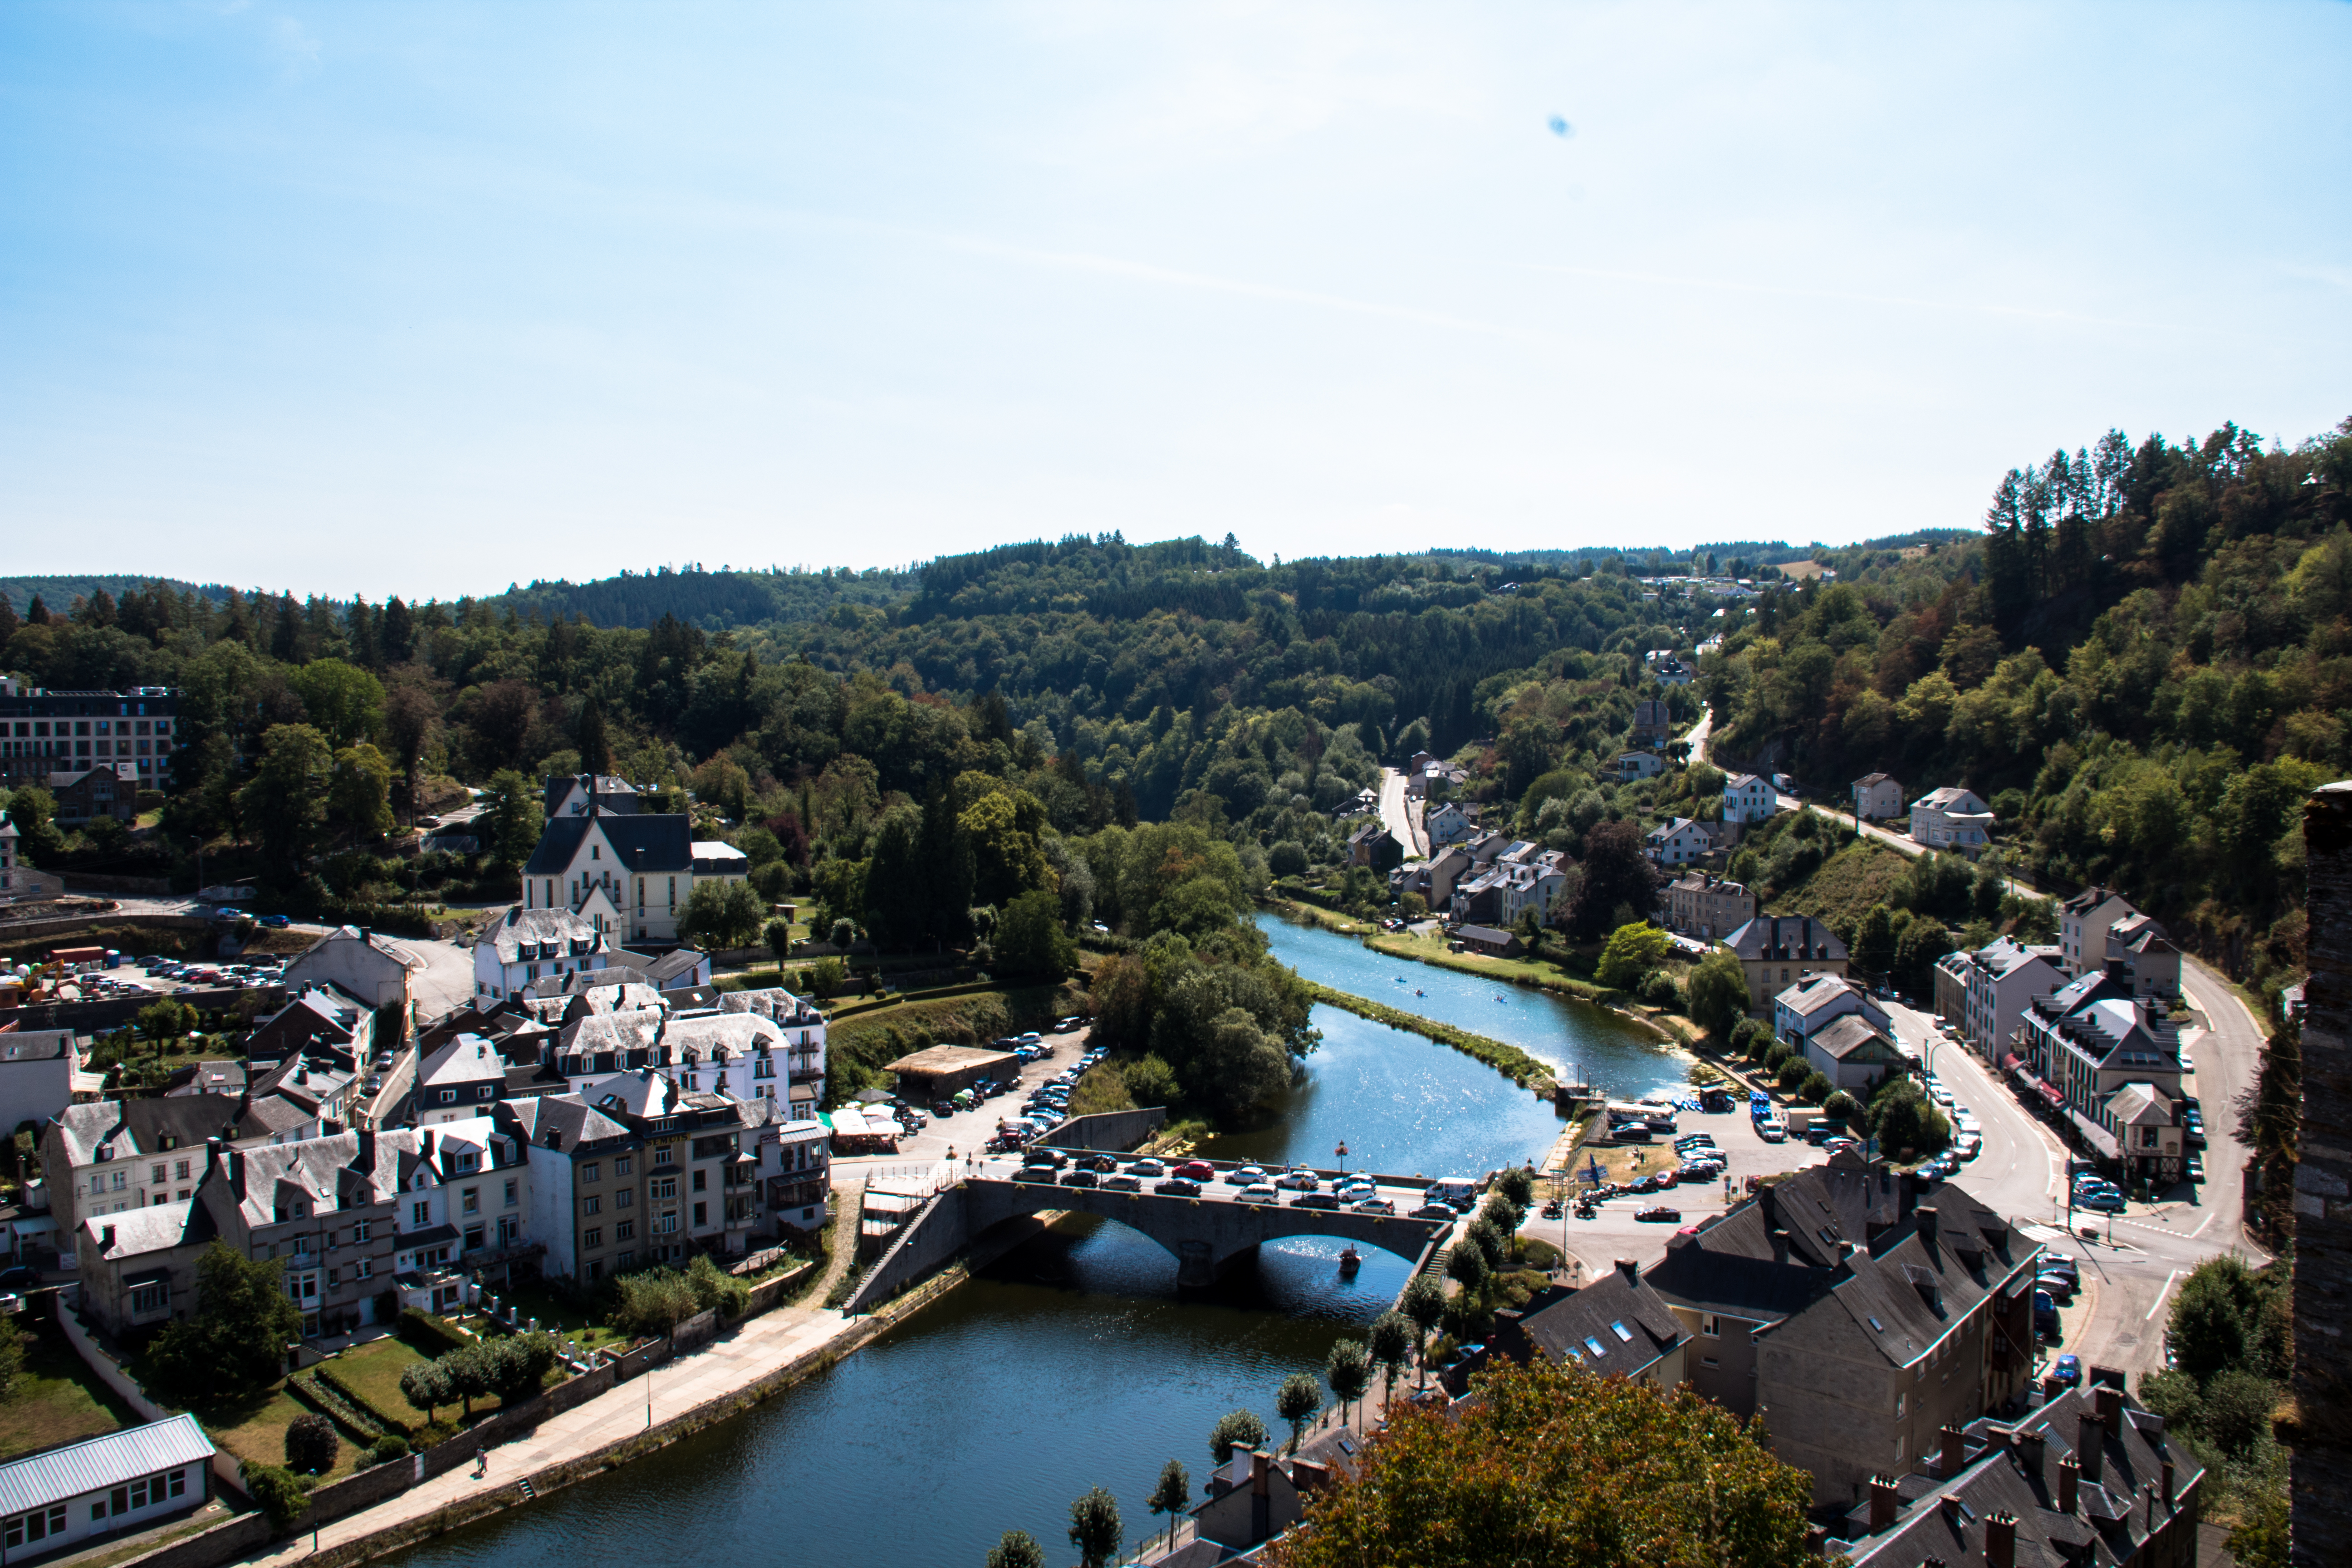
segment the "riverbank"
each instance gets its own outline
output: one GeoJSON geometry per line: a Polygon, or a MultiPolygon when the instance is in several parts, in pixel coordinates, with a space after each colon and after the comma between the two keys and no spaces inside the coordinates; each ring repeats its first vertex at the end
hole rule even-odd
{"type": "Polygon", "coordinates": [[[1388,1026],[1418,1034],[1490,1066],[1525,1089],[1552,1079],[1554,1069],[1515,1046],[1310,981],[1304,981],[1319,1003],[1331,1005],[1388,1026]]]}

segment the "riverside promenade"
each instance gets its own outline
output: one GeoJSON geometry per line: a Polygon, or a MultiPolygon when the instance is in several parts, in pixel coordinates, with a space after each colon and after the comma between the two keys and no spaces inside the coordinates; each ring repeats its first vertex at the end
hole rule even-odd
{"type": "MultiPolygon", "coordinates": [[[[313,1535],[308,1530],[237,1560],[247,1563],[349,1564],[379,1556],[597,1475],[738,1413],[863,1344],[927,1302],[931,1291],[918,1291],[886,1311],[854,1318],[821,1306],[783,1306],[747,1321],[695,1352],[641,1375],[488,1449],[488,1475],[477,1479],[471,1467],[449,1470],[383,1502],[325,1524],[313,1535]]],[[[848,1263],[838,1254],[833,1266],[806,1299],[820,1301],[848,1263]]]]}

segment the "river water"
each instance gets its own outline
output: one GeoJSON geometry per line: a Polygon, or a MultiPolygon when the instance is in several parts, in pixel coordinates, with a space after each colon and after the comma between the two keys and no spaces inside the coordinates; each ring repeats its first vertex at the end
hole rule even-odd
{"type": "MultiPolygon", "coordinates": [[[[799,1559],[847,1568],[977,1566],[1004,1529],[1028,1529],[1056,1561],[1066,1559],[1068,1502],[1096,1483],[1117,1493],[1131,1543],[1153,1526],[1144,1501],[1167,1458],[1182,1459],[1199,1484],[1210,1467],[1206,1435],[1223,1412],[1248,1406],[1277,1433],[1273,1392],[1292,1371],[1318,1371],[1332,1340],[1376,1318],[1403,1284],[1407,1260],[1371,1249],[1352,1282],[1339,1279],[1336,1243],[1299,1237],[1269,1244],[1211,1291],[1179,1290],[1173,1258],[1119,1225],[1081,1216],[1019,1248],[890,1334],[751,1413],[597,1479],[404,1552],[406,1568],[637,1568],[651,1554],[666,1560],[799,1559]]],[[[1549,1107],[1468,1057],[1328,1006],[1313,1016],[1325,1040],[1270,1126],[1217,1139],[1218,1155],[1325,1163],[1344,1141],[1349,1166],[1399,1173],[1475,1173],[1542,1155],[1560,1127],[1549,1107]]],[[[1593,1082],[1634,1094],[1681,1079],[1676,1057],[1601,1011],[1519,990],[1499,1004],[1476,978],[1387,960],[1334,934],[1270,922],[1276,953],[1309,978],[1506,1039],[1550,1062],[1580,1061],[1593,1082]]]]}

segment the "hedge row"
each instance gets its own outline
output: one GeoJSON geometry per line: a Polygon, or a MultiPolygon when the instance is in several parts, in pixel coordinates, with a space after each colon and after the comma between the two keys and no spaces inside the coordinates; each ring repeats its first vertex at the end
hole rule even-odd
{"type": "Polygon", "coordinates": [[[383,1431],[404,1436],[411,1435],[414,1429],[408,1422],[394,1416],[375,1406],[366,1397],[334,1375],[325,1363],[313,1370],[313,1374],[324,1387],[353,1409],[374,1422],[383,1431]]]}

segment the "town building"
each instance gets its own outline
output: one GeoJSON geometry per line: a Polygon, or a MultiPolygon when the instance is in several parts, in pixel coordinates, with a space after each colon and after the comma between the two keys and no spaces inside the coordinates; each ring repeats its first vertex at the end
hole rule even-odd
{"type": "Polygon", "coordinates": [[[749,875],[749,859],[730,845],[693,839],[688,814],[645,812],[636,792],[616,780],[557,775],[547,782],[548,819],[531,857],[522,869],[520,891],[522,911],[558,910],[576,915],[602,937],[667,943],[678,940],[677,919],[697,883],[740,881],[749,875]]]}
{"type": "Polygon", "coordinates": [[[1703,858],[1712,851],[1713,846],[1702,825],[1688,817],[1676,817],[1651,830],[1646,837],[1645,852],[1650,859],[1660,865],[1680,866],[1703,858]]]}
{"type": "Polygon", "coordinates": [[[383,934],[345,924],[325,934],[286,964],[283,978],[289,994],[324,984],[375,1011],[397,1006],[404,1021],[413,1007],[415,979],[425,972],[426,963],[413,949],[383,934]]]}
{"type": "Polygon", "coordinates": [[[1812,1034],[1841,1016],[1858,1016],[1873,1029],[1891,1035],[1894,1026],[1890,1016],[1882,1005],[1864,990],[1842,975],[1825,973],[1810,974],[1775,994],[1773,1023],[1775,1037],[1793,1046],[1802,1047],[1812,1034]]]}
{"type": "Polygon", "coordinates": [[[1822,922],[1813,917],[1759,915],[1723,939],[1725,944],[1739,960],[1748,981],[1752,1010],[1761,1010],[1771,997],[1805,976],[1816,973],[1845,975],[1850,957],[1844,943],[1822,922]]]}
{"type": "Polygon", "coordinates": [[[184,1414],[46,1450],[0,1466],[0,1554],[18,1563],[66,1554],[95,1542],[144,1531],[201,1507],[211,1499],[213,1445],[194,1415],[184,1414]]]}
{"type": "Polygon", "coordinates": [[[509,908],[490,930],[477,939],[473,950],[477,1001],[504,1001],[520,996],[535,981],[612,967],[615,943],[588,916],[562,908],[509,908]]]}
{"type": "Polygon", "coordinates": [[[1855,781],[1852,786],[1854,813],[1859,819],[1890,819],[1903,816],[1905,811],[1899,782],[1887,773],[1878,771],[1855,781]]]}
{"type": "Polygon", "coordinates": [[[826,1028],[822,1014],[803,1000],[780,989],[723,994],[715,1007],[685,1009],[659,994],[629,995],[614,987],[614,1006],[599,1007],[580,998],[577,1011],[544,1046],[541,1060],[579,1092],[589,1092],[599,1080],[618,1074],[653,1071],[689,1093],[724,1093],[741,1102],[779,1100],[794,1119],[813,1119],[824,1089],[826,1028]]]}
{"type": "Polygon", "coordinates": [[[1937,1014],[1954,1026],[1962,1039],[1983,1059],[1998,1064],[2020,1026],[2027,1006],[2035,998],[2050,994],[2068,982],[2059,964],[2057,947],[2026,947],[2005,936],[1974,952],[1956,951],[1938,959],[1936,968],[1936,1003],[1937,1014]]]}
{"type": "Polygon", "coordinates": [[[45,1182],[60,1231],[71,1232],[83,1217],[115,1214],[191,1198],[204,1172],[207,1141],[223,1138],[240,1140],[267,1136],[267,1127],[253,1117],[251,1103],[239,1096],[197,1095],[89,1102],[64,1107],[40,1130],[40,1152],[45,1182]]]}
{"type": "Polygon", "coordinates": [[[74,1261],[79,1287],[79,1306],[115,1334],[159,1327],[190,1311],[196,1298],[196,1260],[218,1234],[206,1207],[186,1200],[171,1200],[111,1215],[91,1214],[75,1229],[68,1254],[74,1261]]]}
{"type": "Polygon", "coordinates": [[[1421,895],[1429,910],[1439,910],[1448,908],[1458,879],[1470,872],[1475,863],[1466,844],[1454,843],[1436,851],[1428,861],[1406,862],[1390,874],[1391,896],[1400,899],[1407,892],[1421,895]]]}
{"type": "Polygon", "coordinates": [[[259,1022],[247,1038],[247,1052],[252,1061],[274,1063],[295,1058],[333,1053],[348,1066],[362,1065],[376,1053],[377,1014],[371,1006],[330,984],[314,982],[292,995],[285,1006],[259,1022]]]}
{"type": "Polygon", "coordinates": [[[2106,935],[2119,922],[2137,917],[2140,913],[2120,892],[2095,884],[2061,901],[2059,908],[2059,962],[2070,978],[2106,970],[2106,935]]]}
{"type": "Polygon", "coordinates": [[[2203,1468],[2187,1445],[2173,1441],[2163,1420],[2128,1398],[2120,1371],[2094,1366],[2084,1386],[2062,1391],[2014,1420],[1984,1416],[1940,1430],[1932,1453],[1919,1457],[1916,1468],[1890,1465],[1868,1479],[1867,1493],[1837,1532],[1844,1561],[1858,1568],[1916,1568],[1922,1563],[2027,1568],[2036,1564],[2132,1564],[2134,1568],[2187,1568],[2213,1560],[2200,1549],[2203,1468]]]}
{"type": "Polygon", "coordinates": [[[488,1040],[476,1035],[460,1035],[419,1058],[411,1119],[419,1127],[469,1120],[488,1114],[492,1106],[505,1097],[509,1068],[503,1055],[488,1040]]]}
{"type": "Polygon", "coordinates": [[[0,677],[0,786],[47,785],[51,773],[84,774],[95,768],[128,765],[131,787],[163,788],[177,742],[177,691],[164,687],[130,688],[115,690],[56,690],[30,686],[13,677],[0,677]]]}
{"type": "Polygon", "coordinates": [[[1724,820],[1743,825],[1769,820],[1778,808],[1778,795],[1769,780],[1751,773],[1735,773],[1727,774],[1722,791],[1724,820]]]}
{"type": "Polygon", "coordinates": [[[2041,1250],[2024,1233],[1951,1184],[1935,1189],[1928,1203],[1913,1179],[1849,1150],[1767,1187],[1738,1206],[1676,1235],[1644,1277],[1692,1335],[1690,1386],[1744,1419],[1762,1414],[1778,1457],[1812,1474],[1816,1505],[1850,1506],[1862,1499],[1870,1476],[1906,1469],[1937,1448],[1943,1427],[1965,1425],[2023,1394],[2034,1382],[2032,1283],[2041,1250]]]}
{"type": "Polygon", "coordinates": [[[1827,1077],[1834,1089],[1843,1089],[1866,1103],[1879,1083],[1906,1070],[1907,1064],[1890,1033],[1860,1015],[1848,1013],[1805,1035],[1803,1047],[1806,1063],[1827,1077]]]}
{"type": "Polygon", "coordinates": [[[1693,1337],[1666,1300],[1643,1279],[1633,1261],[1619,1259],[1614,1268],[1580,1289],[1555,1285],[1538,1292],[1519,1309],[1497,1310],[1489,1352],[1525,1363],[1540,1354],[1557,1363],[1573,1362],[1601,1376],[1620,1376],[1667,1393],[1689,1380],[1688,1353],[1693,1337]]]}
{"type": "Polygon", "coordinates": [[[1668,924],[1674,931],[1708,942],[1720,940],[1756,917],[1757,900],[1753,892],[1743,884],[1695,871],[1675,880],[1667,889],[1668,924]]]}
{"type": "Polygon", "coordinates": [[[1299,1524],[1314,1494],[1353,1475],[1361,1462],[1361,1435],[1343,1426],[1304,1444],[1294,1453],[1235,1448],[1228,1461],[1210,1473],[1203,1500],[1191,1510],[1196,1538],[1178,1551],[1187,1554],[1180,1568],[1222,1562],[1241,1565],[1260,1560],[1254,1549],[1299,1524]]]}
{"type": "Polygon", "coordinates": [[[1910,813],[1910,836],[1917,842],[1931,848],[1952,850],[1972,856],[1990,844],[1996,819],[1987,805],[1970,791],[1959,786],[1943,786],[1912,802],[1910,813]]]}
{"type": "Polygon", "coordinates": [[[1459,803],[1449,800],[1427,813],[1423,826],[1433,852],[1445,846],[1462,843],[1475,837],[1478,830],[1475,817],[1459,803]]]}
{"type": "Polygon", "coordinates": [[[1402,847],[1381,821],[1375,820],[1365,823],[1349,835],[1347,843],[1349,866],[1369,868],[1385,875],[1402,862],[1402,847]]]}
{"type": "Polygon", "coordinates": [[[809,1233],[821,1229],[829,1213],[831,1142],[829,1129],[818,1119],[793,1120],[782,1102],[765,1099],[741,1106],[743,1148],[756,1160],[754,1179],[763,1190],[768,1225],[755,1229],[755,1234],[809,1233]]]}
{"type": "Polygon", "coordinates": [[[544,1243],[543,1274],[584,1284],[658,1262],[678,1262],[694,1251],[741,1254],[760,1215],[759,1158],[740,1147],[744,1107],[722,1094],[686,1090],[649,1068],[609,1078],[582,1095],[548,1096],[513,1104],[509,1113],[529,1135],[535,1238],[544,1243]]]}
{"type": "Polygon", "coordinates": [[[1454,921],[1486,925],[1515,925],[1530,910],[1538,921],[1547,921],[1567,886],[1563,855],[1525,839],[1507,846],[1485,867],[1456,883],[1447,906],[1449,916],[1454,921]]]}
{"type": "Polygon", "coordinates": [[[1494,957],[1517,957],[1524,952],[1524,945],[1517,935],[1510,931],[1488,926],[1463,925],[1454,932],[1454,945],[1460,950],[1494,957]]]}
{"type": "Polygon", "coordinates": [[[130,761],[100,763],[94,767],[50,773],[45,784],[54,802],[56,823],[62,827],[73,827],[108,817],[128,826],[137,816],[137,795],[142,784],[130,761]]]}
{"type": "Polygon", "coordinates": [[[1664,771],[1664,763],[1656,753],[1646,751],[1635,750],[1619,753],[1609,765],[1615,778],[1621,783],[1631,783],[1657,776],[1664,771]]]}
{"type": "Polygon", "coordinates": [[[71,1030],[8,1030],[0,1034],[0,1129],[14,1131],[28,1122],[40,1127],[74,1102],[76,1073],[80,1062],[71,1030]]]}
{"type": "Polygon", "coordinates": [[[2020,1019],[2018,1062],[2081,1144],[2112,1165],[2148,1165],[2162,1182],[2179,1179],[2178,1154],[2168,1167],[2163,1151],[2179,1143],[2160,1136],[2140,1142],[2152,1127],[2147,1117],[2146,1096],[2123,1093],[2138,1086],[2160,1100],[2177,1123],[2182,1076],[2177,1029],[2155,1005],[2134,993],[2120,959],[2110,956],[2111,973],[2086,974],[2049,995],[2032,999],[2020,1019]],[[2126,1160],[2125,1117],[2133,1119],[2134,1158],[2126,1160]]]}

